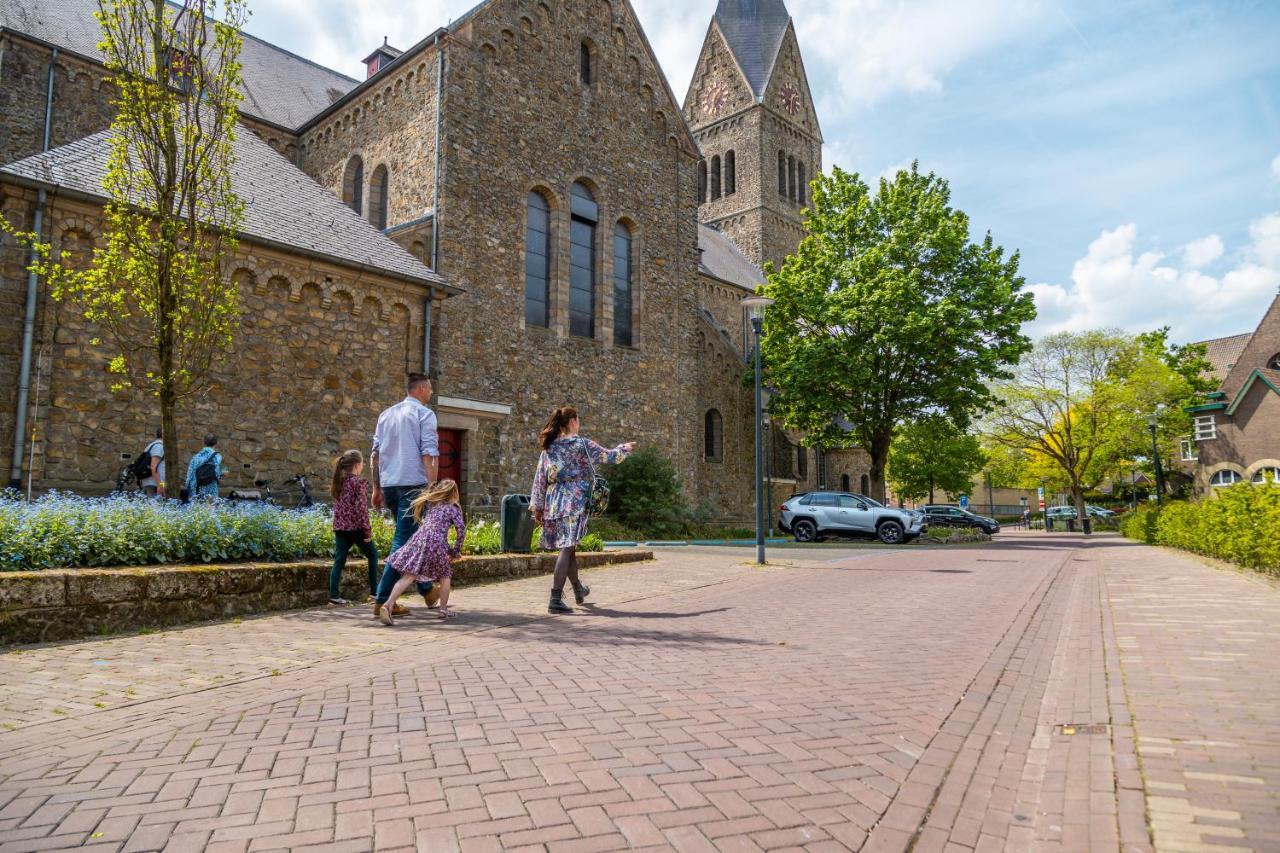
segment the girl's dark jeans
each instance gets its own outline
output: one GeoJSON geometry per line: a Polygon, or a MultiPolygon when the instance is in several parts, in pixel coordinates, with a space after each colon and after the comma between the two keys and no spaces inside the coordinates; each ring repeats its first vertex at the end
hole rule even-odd
{"type": "Polygon", "coordinates": [[[378,577],[377,571],[378,553],[372,541],[365,542],[363,531],[334,531],[335,543],[335,561],[330,575],[329,586],[330,598],[340,598],[340,582],[349,551],[353,548],[359,549],[368,560],[368,583],[371,596],[376,592],[378,577]]]}

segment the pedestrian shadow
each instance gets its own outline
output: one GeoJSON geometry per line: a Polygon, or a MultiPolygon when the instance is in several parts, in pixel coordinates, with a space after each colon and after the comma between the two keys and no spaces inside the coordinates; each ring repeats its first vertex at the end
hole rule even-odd
{"type": "Polygon", "coordinates": [[[595,616],[616,618],[620,617],[646,619],[678,619],[693,618],[727,611],[731,608],[724,607],[684,613],[670,612],[657,612],[618,610],[601,607],[588,603],[580,606],[590,615],[595,616]]]}

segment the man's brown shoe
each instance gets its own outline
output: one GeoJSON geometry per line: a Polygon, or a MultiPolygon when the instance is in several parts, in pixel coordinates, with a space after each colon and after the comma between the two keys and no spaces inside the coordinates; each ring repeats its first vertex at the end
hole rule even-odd
{"type": "Polygon", "coordinates": [[[428,608],[435,608],[438,604],[440,598],[440,594],[437,586],[433,584],[431,588],[425,593],[423,595],[424,600],[428,608]]]}

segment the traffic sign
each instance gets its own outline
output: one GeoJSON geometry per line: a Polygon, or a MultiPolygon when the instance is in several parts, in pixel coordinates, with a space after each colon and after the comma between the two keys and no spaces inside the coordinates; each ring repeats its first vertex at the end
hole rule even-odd
{"type": "Polygon", "coordinates": [[[968,509],[969,505],[969,496],[960,496],[959,502],[960,508],[964,509],[968,509]]]}

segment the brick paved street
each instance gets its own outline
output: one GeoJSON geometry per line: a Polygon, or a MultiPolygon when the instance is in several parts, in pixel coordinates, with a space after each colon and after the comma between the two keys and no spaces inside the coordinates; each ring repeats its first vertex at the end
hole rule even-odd
{"type": "Polygon", "coordinates": [[[1118,539],[1010,533],[991,545],[953,549],[816,548],[779,550],[771,568],[753,568],[744,549],[665,550],[654,563],[590,571],[595,606],[572,617],[545,617],[545,580],[533,579],[458,591],[459,619],[449,624],[412,616],[391,630],[374,624],[365,609],[317,610],[145,635],[32,648],[0,656],[0,850],[124,850],[604,850],[638,848],[693,850],[1140,850],[1160,850],[1280,850],[1280,680],[1272,664],[1280,650],[1280,589],[1262,580],[1118,539]]]}

